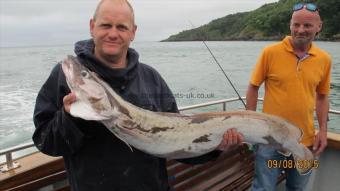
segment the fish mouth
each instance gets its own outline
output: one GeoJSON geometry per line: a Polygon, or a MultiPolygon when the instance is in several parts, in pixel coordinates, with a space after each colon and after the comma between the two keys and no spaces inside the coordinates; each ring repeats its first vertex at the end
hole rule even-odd
{"type": "Polygon", "coordinates": [[[72,68],[71,64],[68,60],[68,58],[66,58],[62,63],[61,65],[62,67],[63,72],[67,80],[65,80],[70,82],[72,79],[72,68]]]}
{"type": "Polygon", "coordinates": [[[77,76],[78,74],[78,70],[82,69],[81,68],[80,65],[75,57],[71,56],[67,56],[69,57],[65,58],[61,65],[62,69],[66,79],[66,81],[71,90],[74,88],[78,87],[80,85],[84,84],[83,80],[82,78],[77,76]]]}

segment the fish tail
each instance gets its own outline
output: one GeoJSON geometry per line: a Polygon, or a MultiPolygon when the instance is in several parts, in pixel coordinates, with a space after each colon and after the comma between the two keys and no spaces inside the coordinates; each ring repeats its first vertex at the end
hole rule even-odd
{"type": "Polygon", "coordinates": [[[310,173],[313,168],[314,164],[314,162],[315,158],[313,154],[307,147],[300,143],[300,145],[303,151],[303,155],[302,156],[298,156],[294,154],[293,155],[293,156],[295,163],[296,168],[300,175],[306,175],[310,173]]]}

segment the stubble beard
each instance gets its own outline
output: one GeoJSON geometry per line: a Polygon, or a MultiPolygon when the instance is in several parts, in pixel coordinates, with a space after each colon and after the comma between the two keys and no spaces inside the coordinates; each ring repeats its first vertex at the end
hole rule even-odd
{"type": "Polygon", "coordinates": [[[304,35],[303,37],[305,38],[302,39],[297,37],[297,35],[294,39],[293,37],[293,42],[296,47],[299,48],[303,48],[309,46],[311,44],[315,37],[311,38],[310,39],[308,35],[304,35]]]}

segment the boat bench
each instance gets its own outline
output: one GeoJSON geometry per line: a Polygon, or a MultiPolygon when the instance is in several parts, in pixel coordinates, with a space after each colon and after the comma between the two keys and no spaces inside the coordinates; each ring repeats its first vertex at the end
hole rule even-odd
{"type": "Polygon", "coordinates": [[[178,191],[199,191],[240,190],[246,190],[250,187],[254,173],[254,157],[253,153],[243,146],[240,146],[221,154],[215,161],[211,161],[203,164],[195,165],[190,165],[177,162],[173,160],[169,161],[167,166],[169,178],[169,182],[173,190],[178,191]]]}
{"type": "MultiPolygon", "coordinates": [[[[250,187],[254,171],[254,156],[252,152],[248,151],[245,146],[239,146],[221,154],[215,161],[211,161],[203,164],[195,165],[191,165],[178,162],[174,160],[168,160],[167,165],[169,180],[172,191],[199,191],[204,190],[208,191],[223,190],[246,190],[250,187]]],[[[35,190],[45,187],[46,190],[63,191],[68,191],[70,188],[66,180],[66,173],[64,167],[62,158],[58,157],[50,157],[39,152],[30,156],[19,159],[18,160],[22,167],[12,170],[12,172],[4,173],[0,173],[0,191],[24,191],[35,190]]]]}

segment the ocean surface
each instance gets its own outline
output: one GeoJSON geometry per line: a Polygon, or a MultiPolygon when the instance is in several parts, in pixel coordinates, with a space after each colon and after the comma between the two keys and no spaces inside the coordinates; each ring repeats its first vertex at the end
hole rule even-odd
{"type": "MultiPolygon", "coordinates": [[[[64,46],[0,48],[0,150],[20,144],[30,142],[34,128],[32,118],[36,95],[55,65],[67,55],[73,54],[73,45],[66,45],[64,46]]],[[[140,53],[140,61],[156,68],[166,81],[172,90],[178,102],[178,106],[184,106],[233,97],[237,96],[205,47],[201,42],[139,42],[131,45],[140,53]]],[[[228,42],[207,42],[208,45],[240,94],[244,96],[247,88],[250,74],[263,47],[274,42],[228,42]]],[[[316,42],[318,46],[329,52],[333,59],[331,92],[330,97],[330,103],[331,109],[340,110],[340,42],[316,42]]],[[[340,133],[340,116],[330,114],[329,131],[340,133]]],[[[244,108],[240,101],[226,105],[228,110],[244,108]]],[[[195,111],[200,112],[210,110],[220,110],[222,106],[214,106],[203,110],[195,111]]],[[[263,88],[260,92],[260,96],[263,96],[263,88]]]]}

